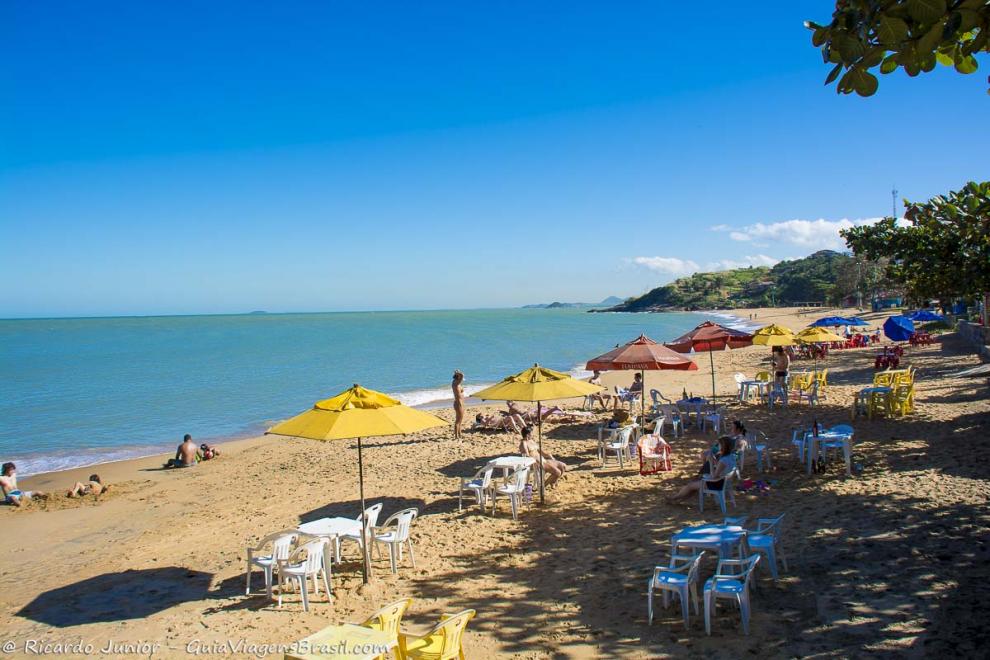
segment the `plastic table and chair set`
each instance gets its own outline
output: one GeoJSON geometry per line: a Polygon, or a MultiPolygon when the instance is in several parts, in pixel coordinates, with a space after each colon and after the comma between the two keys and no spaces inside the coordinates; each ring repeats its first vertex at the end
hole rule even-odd
{"type": "Polygon", "coordinates": [[[658,593],[662,598],[662,605],[666,609],[674,598],[680,599],[684,628],[690,628],[690,610],[693,605],[695,615],[700,615],[700,604],[703,600],[706,632],[711,635],[711,622],[719,599],[734,602],[739,609],[744,633],[748,635],[751,610],[750,588],[758,564],[763,561],[775,581],[779,578],[778,561],[787,569],[782,547],[782,526],[784,515],[773,518],[758,518],[755,529],[745,529],[746,517],[727,517],[722,524],[706,524],[684,528],[671,537],[671,554],[668,565],[655,567],[648,582],[647,601],[648,622],[652,624],[655,612],[654,599],[658,593]],[[702,582],[701,569],[703,561],[708,553],[714,553],[718,559],[714,574],[702,582]],[[702,585],[702,597],[697,591],[702,585]]]}

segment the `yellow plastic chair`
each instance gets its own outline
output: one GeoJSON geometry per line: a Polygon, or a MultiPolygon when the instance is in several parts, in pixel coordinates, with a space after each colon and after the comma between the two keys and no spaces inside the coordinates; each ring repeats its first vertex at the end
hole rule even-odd
{"type": "Polygon", "coordinates": [[[815,378],[818,384],[819,394],[822,398],[826,398],[827,379],[828,369],[824,369],[821,371],[816,373],[815,378]]]}
{"type": "Polygon", "coordinates": [[[889,396],[889,408],[892,415],[904,416],[913,412],[914,406],[914,389],[913,385],[898,385],[889,396]]]}
{"type": "MultiPolygon", "coordinates": [[[[398,638],[400,634],[400,627],[402,619],[406,611],[411,604],[412,598],[407,598],[392,603],[381,608],[372,614],[363,622],[360,625],[364,627],[385,632],[390,634],[398,638]]],[[[375,657],[380,660],[384,660],[385,654],[375,657]]],[[[398,649],[395,657],[402,657],[398,655],[398,649]]]]}
{"type": "Polygon", "coordinates": [[[885,386],[889,387],[893,385],[894,375],[888,372],[879,372],[874,375],[873,382],[874,386],[885,386]]]}
{"type": "Polygon", "coordinates": [[[754,380],[759,381],[765,382],[769,382],[773,379],[769,371],[758,371],[755,375],[754,380]]]}
{"type": "Polygon", "coordinates": [[[400,633],[399,638],[400,659],[405,660],[464,660],[465,656],[462,647],[462,638],[468,622],[475,616],[476,611],[472,609],[467,609],[452,615],[441,617],[440,622],[424,635],[416,636],[400,633]]]}

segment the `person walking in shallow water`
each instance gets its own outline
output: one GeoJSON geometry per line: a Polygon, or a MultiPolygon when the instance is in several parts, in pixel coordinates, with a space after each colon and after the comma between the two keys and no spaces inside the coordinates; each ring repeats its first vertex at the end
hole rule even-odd
{"type": "Polygon", "coordinates": [[[454,439],[461,439],[461,431],[465,415],[464,391],[462,385],[464,379],[464,375],[460,370],[455,370],[452,378],[453,406],[455,414],[454,429],[454,439]]]}

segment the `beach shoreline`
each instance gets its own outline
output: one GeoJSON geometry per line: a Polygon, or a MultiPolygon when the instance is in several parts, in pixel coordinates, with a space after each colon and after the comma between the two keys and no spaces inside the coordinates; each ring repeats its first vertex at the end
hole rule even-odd
{"type": "MultiPolygon", "coordinates": [[[[191,642],[243,639],[252,644],[289,644],[331,624],[361,621],[368,613],[401,597],[414,599],[403,627],[423,630],[442,614],[470,607],[478,611],[463,640],[469,658],[631,658],[765,655],[770,646],[783,644],[789,656],[886,654],[967,653],[966,639],[979,640],[975,624],[988,610],[986,552],[973,550],[973,540],[990,534],[988,462],[982,429],[990,420],[985,381],[952,379],[950,373],[981,363],[971,350],[951,334],[935,345],[909,348],[904,360],[917,367],[920,386],[915,413],[901,419],[855,420],[854,474],[847,478],[840,461],[809,477],[790,444],[791,430],[817,420],[828,425],[849,423],[852,396],[873,378],[872,349],[837,350],[830,354],[828,399],[814,408],[796,403],[781,410],[736,401],[734,373],[753,374],[766,361],[768,350],[758,346],[714,353],[718,395],[728,405],[727,416],[769,436],[775,468],[760,474],[750,456],[744,477],[769,483],[769,491],[739,492],[733,513],[754,519],[784,514],[788,567],[776,582],[759,570],[750,636],[740,634],[737,614],[721,609],[709,638],[696,616],[685,631],[678,607],[659,611],[652,626],[646,622],[643,586],[652,567],[667,560],[670,536],[686,526],[722,520],[717,508],[698,513],[696,499],[670,505],[664,498],[696,475],[700,455],[716,436],[693,428],[683,437],[671,437],[673,471],[641,476],[637,465],[600,467],[595,431],[610,415],[597,408],[589,419],[551,420],[543,425],[543,446],[568,466],[567,478],[547,493],[547,505],[525,504],[514,522],[504,501],[494,517],[467,500],[458,507],[458,484],[493,457],[516,454],[519,440],[515,433],[469,431],[458,442],[448,426],[405,436],[366,439],[363,445],[365,502],[384,504],[383,516],[411,506],[421,512],[413,527],[417,567],[404,561],[393,576],[386,560],[374,559],[375,582],[363,588],[357,554],[350,552],[332,570],[333,602],[321,596],[303,613],[296,593],[280,608],[259,592],[245,597],[245,550],[265,534],[324,517],[355,517],[359,507],[356,441],[325,443],[269,435],[224,443],[223,455],[191,469],[160,470],[168,454],[28,477],[21,485],[55,492],[52,501],[0,511],[9,548],[0,558],[0,621],[18,650],[29,640],[74,638],[102,650],[108,639],[124,642],[152,641],[161,647],[154,657],[185,657],[191,642]],[[63,491],[95,471],[115,488],[101,498],[68,499],[63,491]],[[960,607],[974,616],[954,616],[960,607]]],[[[707,396],[712,385],[707,356],[700,355],[698,371],[646,372],[646,387],[676,399],[683,391],[707,396]]],[[[799,329],[816,317],[775,309],[736,312],[799,329]]],[[[632,372],[604,373],[608,385],[628,385],[632,372]]],[[[472,412],[503,409],[491,403],[472,407],[472,412]]],[[[435,412],[450,421],[450,407],[435,412]]]]}

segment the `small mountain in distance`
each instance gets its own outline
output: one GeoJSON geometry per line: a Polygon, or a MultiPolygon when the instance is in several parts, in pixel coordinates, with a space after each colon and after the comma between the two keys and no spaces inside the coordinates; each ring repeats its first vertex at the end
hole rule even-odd
{"type": "Polygon", "coordinates": [[[614,296],[610,296],[600,302],[596,303],[574,302],[558,302],[524,305],[523,309],[549,309],[572,308],[587,308],[610,307],[623,303],[624,299],[614,296]]]}

